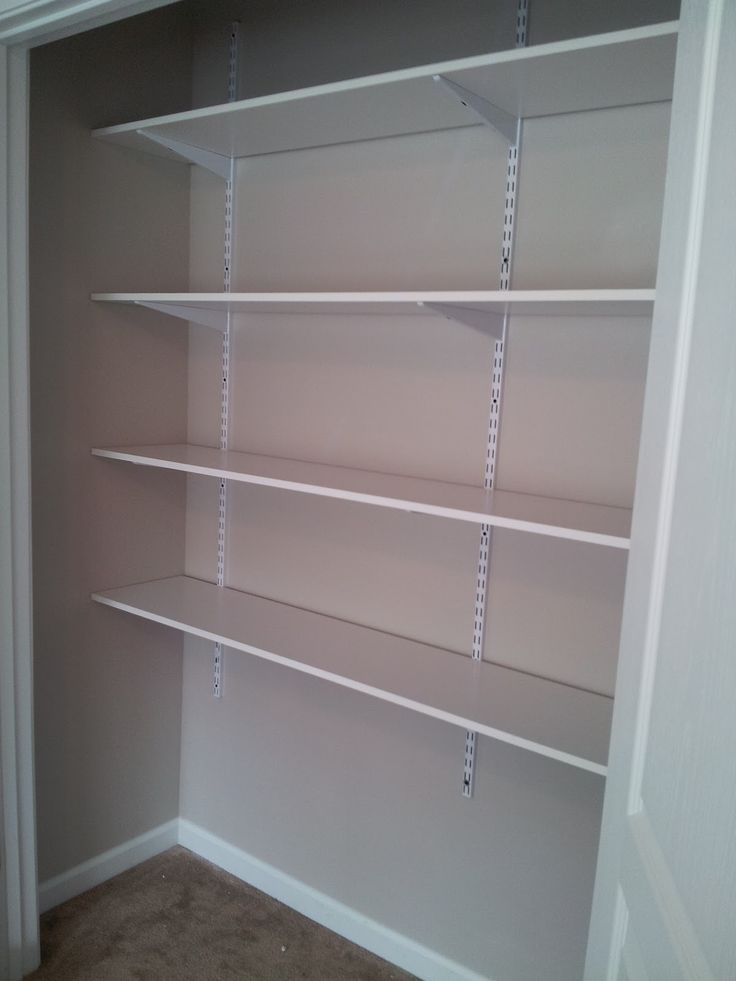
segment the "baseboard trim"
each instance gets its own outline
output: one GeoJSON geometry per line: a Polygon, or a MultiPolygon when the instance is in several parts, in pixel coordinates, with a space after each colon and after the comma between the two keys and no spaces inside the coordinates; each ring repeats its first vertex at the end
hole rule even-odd
{"type": "Polygon", "coordinates": [[[400,934],[247,853],[186,819],[179,819],[179,843],[198,855],[347,939],[426,981],[491,981],[487,978],[400,934]]]}
{"type": "Polygon", "coordinates": [[[173,819],[141,835],[90,859],[71,869],[39,885],[39,908],[42,913],[131,868],[177,844],[179,835],[179,819],[173,819]]]}
{"type": "Polygon", "coordinates": [[[42,913],[178,844],[347,939],[426,981],[491,981],[486,975],[481,975],[368,917],[229,843],[186,819],[174,819],[95,857],[39,885],[39,906],[42,913]]]}

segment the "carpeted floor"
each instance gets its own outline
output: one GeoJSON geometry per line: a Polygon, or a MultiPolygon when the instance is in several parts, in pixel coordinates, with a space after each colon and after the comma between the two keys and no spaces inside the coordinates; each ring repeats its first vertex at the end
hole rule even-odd
{"type": "Polygon", "coordinates": [[[46,913],[41,920],[42,966],[25,981],[390,981],[405,981],[411,977],[178,846],[46,913]]]}

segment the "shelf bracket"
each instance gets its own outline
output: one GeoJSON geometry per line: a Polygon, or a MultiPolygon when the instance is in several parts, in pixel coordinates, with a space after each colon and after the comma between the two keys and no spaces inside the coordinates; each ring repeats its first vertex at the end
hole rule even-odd
{"type": "Polygon", "coordinates": [[[193,164],[200,166],[226,181],[230,178],[231,158],[211,151],[202,149],[146,130],[137,130],[137,134],[166,148],[178,156],[193,164]]]}
{"type": "Polygon", "coordinates": [[[443,316],[448,319],[490,334],[498,340],[502,340],[504,327],[504,315],[490,311],[476,310],[452,304],[429,302],[423,302],[422,306],[443,316]]]}
{"type": "Polygon", "coordinates": [[[191,306],[142,301],[136,301],[136,304],[174,317],[222,331],[227,328],[228,318],[228,312],[224,310],[214,310],[191,306]]]}
{"type": "Polygon", "coordinates": [[[441,75],[433,75],[433,81],[440,83],[457,97],[462,105],[473,111],[484,124],[493,128],[511,144],[516,143],[517,127],[518,121],[516,117],[499,108],[480,96],[466,89],[457,83],[441,75]]]}

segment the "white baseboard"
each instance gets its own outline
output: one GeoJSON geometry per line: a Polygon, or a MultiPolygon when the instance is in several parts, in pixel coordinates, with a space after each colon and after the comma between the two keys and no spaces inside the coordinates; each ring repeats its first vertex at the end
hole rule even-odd
{"type": "Polygon", "coordinates": [[[396,932],[251,855],[185,819],[179,819],[179,843],[198,855],[347,939],[426,981],[489,981],[489,979],[396,932]]]}
{"type": "Polygon", "coordinates": [[[253,856],[185,819],[174,819],[87,861],[39,885],[39,908],[44,912],[170,848],[178,843],[226,871],[347,939],[426,981],[489,981],[487,976],[479,974],[343,904],[253,856]]]}
{"type": "Polygon", "coordinates": [[[65,901],[162,852],[178,843],[179,819],[174,819],[91,859],[39,885],[39,908],[42,913],[65,901]]]}

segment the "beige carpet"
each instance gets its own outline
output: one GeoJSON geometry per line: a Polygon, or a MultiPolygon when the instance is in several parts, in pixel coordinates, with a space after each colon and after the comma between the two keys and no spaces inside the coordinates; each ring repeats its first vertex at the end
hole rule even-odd
{"type": "Polygon", "coordinates": [[[42,966],[27,977],[27,981],[329,981],[402,981],[411,977],[197,857],[178,846],[46,913],[42,918],[42,966]]]}

